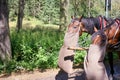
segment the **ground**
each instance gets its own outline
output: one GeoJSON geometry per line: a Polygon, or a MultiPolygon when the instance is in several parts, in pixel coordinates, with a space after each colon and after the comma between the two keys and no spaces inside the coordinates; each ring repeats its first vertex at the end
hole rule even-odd
{"type": "MultiPolygon", "coordinates": [[[[17,73],[13,73],[10,75],[5,75],[1,74],[0,76],[0,80],[66,80],[67,77],[68,79],[68,75],[64,72],[61,72],[60,69],[49,69],[51,70],[40,71],[36,70],[38,71],[23,72],[19,73],[21,72],[17,73]],[[62,79],[63,77],[64,79],[62,79]]],[[[69,78],[71,76],[71,79],[68,80],[74,80],[72,78],[75,78],[78,74],[78,76],[81,75],[82,71],[83,73],[83,69],[76,69],[75,68],[76,72],[70,75],[69,74],[69,78]]]]}
{"type": "Polygon", "coordinates": [[[27,72],[11,73],[13,74],[9,75],[4,75],[2,74],[0,78],[0,80],[54,80],[53,78],[54,78],[57,73],[59,69],[49,69],[51,70],[39,71],[39,70],[27,72]],[[49,78],[50,79],[48,79],[48,78],[49,78]]]}
{"type": "MultiPolygon", "coordinates": [[[[25,72],[12,73],[9,75],[1,74],[0,76],[0,80],[85,80],[85,76],[84,72],[83,67],[78,67],[74,69],[74,73],[73,74],[69,74],[69,75],[63,71],[62,72],[59,68],[57,69],[52,69],[44,70],[40,71],[42,70],[37,70],[33,71],[25,72]]],[[[115,73],[114,75],[114,79],[109,79],[112,80],[120,80],[120,61],[115,61],[114,64],[114,69],[115,73]]],[[[108,63],[105,64],[108,75],[110,76],[110,68],[108,63]]]]}

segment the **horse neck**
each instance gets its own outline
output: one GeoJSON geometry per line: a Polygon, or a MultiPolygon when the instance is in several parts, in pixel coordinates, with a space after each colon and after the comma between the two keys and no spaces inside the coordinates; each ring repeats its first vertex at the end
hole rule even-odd
{"type": "Polygon", "coordinates": [[[116,29],[117,30],[117,28],[119,28],[118,26],[120,25],[116,25],[116,22],[113,19],[112,22],[103,29],[105,33],[108,38],[108,39],[111,38],[112,40],[113,38],[110,37],[113,37],[111,35],[117,32],[116,31],[111,31],[111,30],[115,30],[113,29],[114,26],[116,29]],[[111,31],[111,32],[110,31],[111,31]],[[112,33],[111,33],[112,32],[112,33]]]}
{"type": "Polygon", "coordinates": [[[99,20],[100,19],[91,17],[89,18],[82,18],[81,21],[84,25],[84,26],[87,31],[87,33],[92,35],[95,31],[94,32],[94,27],[96,27],[99,31],[100,27],[99,20]]]}

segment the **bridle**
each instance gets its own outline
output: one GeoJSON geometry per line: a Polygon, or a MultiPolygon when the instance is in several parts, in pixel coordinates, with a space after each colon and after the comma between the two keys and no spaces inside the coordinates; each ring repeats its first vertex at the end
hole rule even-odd
{"type": "Polygon", "coordinates": [[[105,29],[106,24],[107,26],[107,21],[103,18],[105,17],[99,16],[100,26],[101,31],[104,27],[105,29]]]}
{"type": "MultiPolygon", "coordinates": [[[[113,40],[114,40],[117,34],[120,29],[120,20],[119,19],[115,19],[114,22],[115,23],[117,24],[116,30],[112,39],[113,40]]],[[[120,42],[119,40],[116,44],[113,44],[109,47],[113,48],[116,48],[120,47],[119,44],[120,46],[120,42]]],[[[108,32],[108,34],[109,34],[109,33],[108,32]]]]}
{"type": "Polygon", "coordinates": [[[119,30],[120,26],[120,22],[117,18],[115,21],[118,25],[117,24],[117,28],[114,34],[113,39],[113,41],[116,35],[119,30]]]}

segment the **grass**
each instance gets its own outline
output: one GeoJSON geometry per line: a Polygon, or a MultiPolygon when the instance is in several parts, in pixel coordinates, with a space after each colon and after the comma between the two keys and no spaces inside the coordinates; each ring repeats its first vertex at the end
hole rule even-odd
{"type": "Polygon", "coordinates": [[[21,70],[25,70],[42,69],[53,68],[57,68],[57,62],[59,50],[62,45],[63,42],[64,32],[62,32],[58,31],[58,25],[48,24],[44,24],[43,22],[36,19],[32,19],[28,21],[26,20],[23,21],[23,27],[19,33],[17,33],[15,28],[16,24],[16,21],[10,21],[10,31],[11,41],[12,53],[12,57],[11,61],[10,61],[4,65],[1,61],[0,64],[0,71],[1,73],[5,72],[7,73],[21,70]]]}
{"type": "MultiPolygon", "coordinates": [[[[52,26],[52,29],[59,29],[59,25],[49,24],[45,24],[44,22],[34,18],[33,18],[29,20],[24,19],[23,22],[23,28],[22,26],[23,30],[25,28],[31,28],[40,27],[38,26],[46,28],[51,28],[52,26]]],[[[14,21],[10,21],[9,24],[10,25],[10,29],[13,28],[17,27],[16,26],[16,22],[17,24],[16,18],[14,21]]]]}

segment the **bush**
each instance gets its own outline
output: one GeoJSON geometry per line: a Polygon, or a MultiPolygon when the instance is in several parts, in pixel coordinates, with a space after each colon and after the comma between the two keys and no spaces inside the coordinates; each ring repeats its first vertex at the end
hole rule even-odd
{"type": "MultiPolygon", "coordinates": [[[[64,33],[54,29],[49,29],[41,28],[43,29],[36,27],[38,28],[28,29],[30,28],[23,29],[18,33],[12,29],[11,34],[12,53],[13,58],[12,59],[12,60],[5,64],[5,65],[1,63],[0,64],[1,65],[0,69],[1,73],[4,69],[7,72],[9,72],[23,70],[32,70],[37,68],[39,69],[56,68],[57,68],[57,62],[59,51],[63,43],[64,33]]],[[[84,50],[83,52],[77,51],[75,57],[75,64],[82,62],[85,54],[84,50]]],[[[84,33],[82,37],[80,37],[80,43],[82,43],[83,42],[85,37],[86,37],[86,33],[85,35],[84,33]]],[[[81,45],[82,46],[88,46],[88,42],[86,42],[81,45]]]]}

